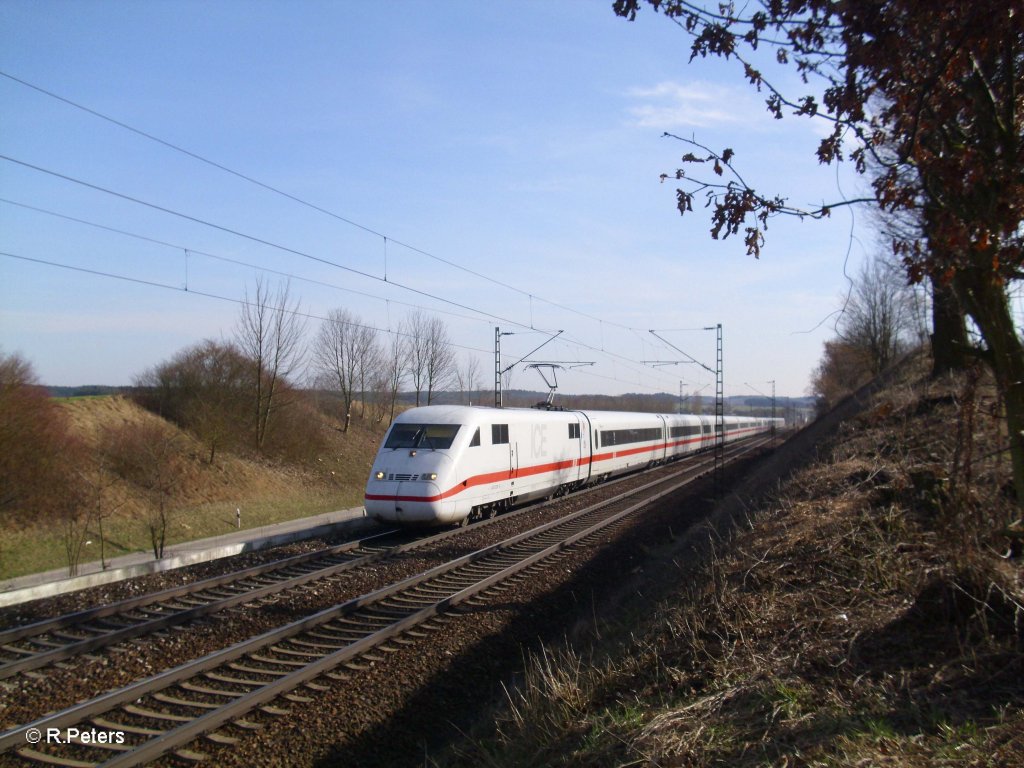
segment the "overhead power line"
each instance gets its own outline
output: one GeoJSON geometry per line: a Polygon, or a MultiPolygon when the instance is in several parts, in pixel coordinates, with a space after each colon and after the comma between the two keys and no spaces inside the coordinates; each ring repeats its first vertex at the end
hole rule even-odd
{"type": "MultiPolygon", "coordinates": [[[[171,284],[73,265],[6,252],[0,251],[0,256],[18,260],[111,279],[188,294],[195,295],[244,306],[258,307],[263,306],[247,300],[228,297],[222,295],[171,284]]],[[[413,334],[392,330],[355,322],[346,322],[342,324],[397,336],[416,338],[413,334]]],[[[286,313],[303,318],[324,321],[339,322],[335,319],[296,310],[283,309],[286,313]]],[[[472,352],[489,353],[488,350],[452,343],[452,346],[472,352]]]]}
{"type": "Polygon", "coordinates": [[[222,262],[252,269],[265,273],[385,302],[391,304],[443,314],[471,321],[490,324],[492,319],[465,315],[449,311],[401,301],[341,286],[321,280],[307,277],[200,250],[194,247],[177,244],[46,209],[22,203],[4,198],[0,198],[0,202],[54,217],[157,245],[222,262]]]}
{"type": "MultiPolygon", "coordinates": [[[[248,234],[151,203],[4,155],[0,158],[141,205],[305,258],[313,260],[373,280],[385,283],[460,309],[522,328],[533,328],[532,305],[535,299],[558,309],[610,326],[628,330],[640,336],[641,329],[600,318],[509,284],[488,275],[399,240],[358,222],[169,141],[8,73],[0,71],[0,76],[183,155],[382,239],[385,247],[385,273],[382,277],[278,244],[248,234]],[[435,295],[389,279],[386,266],[388,242],[529,298],[531,305],[531,316],[529,324],[506,318],[435,295]]],[[[641,362],[606,350],[603,341],[599,347],[565,337],[569,341],[587,349],[646,369],[649,374],[652,370],[641,362]]],[[[319,281],[257,267],[264,271],[314,283],[319,281]]],[[[186,252],[233,261],[194,249],[183,248],[186,252]]],[[[358,294],[362,292],[339,288],[358,294]]]]}
{"type": "MultiPolygon", "coordinates": [[[[464,304],[355,268],[253,235],[154,203],[65,174],[5,155],[0,154],[0,159],[105,194],[238,237],[274,249],[329,266],[381,283],[395,287],[489,318],[518,327],[539,330],[525,323],[464,304]]],[[[566,337],[571,341],[587,349],[637,365],[644,364],[630,358],[566,337]]]]}
{"type": "MultiPolygon", "coordinates": [[[[397,245],[428,258],[512,291],[582,317],[631,330],[639,330],[629,326],[608,321],[542,297],[457,263],[396,239],[365,225],[213,160],[171,142],[27,81],[0,70],[0,76],[75,108],[132,133],[273,193],[382,239],[385,244],[385,261],[387,242],[397,245]]],[[[385,264],[385,281],[387,281],[385,264]]]]}
{"type": "Polygon", "coordinates": [[[97,191],[140,205],[268,247],[345,271],[372,280],[393,286],[472,312],[521,327],[529,327],[523,323],[441,297],[422,290],[357,269],[250,234],[153,203],[55,171],[1,154],[0,159],[97,191]]]}
{"type": "MultiPolygon", "coordinates": [[[[248,300],[229,297],[206,291],[125,275],[16,254],[8,252],[0,251],[0,257],[3,257],[103,278],[110,279],[187,294],[243,306],[255,307],[260,306],[248,300]]],[[[343,324],[405,338],[416,338],[413,334],[354,322],[346,322],[343,324]]],[[[582,372],[592,377],[623,384],[644,386],[652,391],[659,391],[654,387],[641,383],[632,382],[616,377],[592,373],[582,372]]],[[[334,319],[306,312],[284,309],[285,313],[308,319],[323,321],[339,322],[334,319]]],[[[489,350],[453,343],[453,347],[476,353],[491,354],[489,350]]]]}

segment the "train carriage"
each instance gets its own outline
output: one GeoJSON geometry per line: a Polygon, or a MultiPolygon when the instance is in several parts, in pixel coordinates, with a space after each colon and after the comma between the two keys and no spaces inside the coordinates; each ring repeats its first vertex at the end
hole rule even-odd
{"type": "MultiPolygon", "coordinates": [[[[367,482],[365,501],[366,513],[381,520],[413,525],[457,523],[535,499],[552,495],[710,447],[714,441],[714,419],[704,416],[590,411],[572,411],[452,406],[427,406],[408,410],[398,416],[386,435],[367,482]]],[[[770,420],[725,417],[725,441],[741,439],[770,428],[770,420]]]]}

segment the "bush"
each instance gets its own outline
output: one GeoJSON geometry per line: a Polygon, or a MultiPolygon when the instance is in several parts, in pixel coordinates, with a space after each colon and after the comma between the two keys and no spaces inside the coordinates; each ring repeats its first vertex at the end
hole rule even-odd
{"type": "Polygon", "coordinates": [[[73,481],[75,454],[73,442],[69,438],[67,421],[61,408],[38,383],[30,364],[17,354],[7,355],[0,354],[0,513],[23,520],[46,520],[54,516],[54,510],[72,503],[76,485],[73,481]]]}

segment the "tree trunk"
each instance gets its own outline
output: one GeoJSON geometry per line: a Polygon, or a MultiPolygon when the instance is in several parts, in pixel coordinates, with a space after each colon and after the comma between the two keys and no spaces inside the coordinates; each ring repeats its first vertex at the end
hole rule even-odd
{"type": "Polygon", "coordinates": [[[968,343],[964,313],[952,286],[933,276],[931,280],[932,296],[932,310],[933,332],[931,338],[931,343],[933,362],[932,376],[937,377],[949,372],[962,370],[966,367],[968,343]]]}
{"type": "Polygon", "coordinates": [[[995,281],[991,275],[976,268],[959,270],[954,279],[957,293],[963,301],[968,313],[977,326],[986,344],[990,364],[995,377],[997,388],[1004,402],[1016,500],[1018,506],[1024,506],[1024,348],[1016,331],[1005,287],[995,281]]]}

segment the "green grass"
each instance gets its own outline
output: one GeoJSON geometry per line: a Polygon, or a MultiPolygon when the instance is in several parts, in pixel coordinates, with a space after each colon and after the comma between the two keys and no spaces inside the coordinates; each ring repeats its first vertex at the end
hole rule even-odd
{"type": "MultiPolygon", "coordinates": [[[[167,537],[166,549],[182,542],[222,535],[236,530],[236,508],[241,510],[242,529],[250,529],[361,505],[362,493],[349,490],[333,494],[297,495],[292,498],[282,498],[213,503],[177,510],[172,514],[167,537]]],[[[5,531],[0,548],[0,580],[61,568],[66,569],[68,564],[62,532],[56,525],[5,531]]],[[[105,554],[107,559],[134,552],[151,552],[149,534],[144,520],[130,517],[114,517],[104,522],[105,554]]],[[[100,537],[94,525],[88,531],[81,558],[83,563],[100,560],[100,537]]]]}

